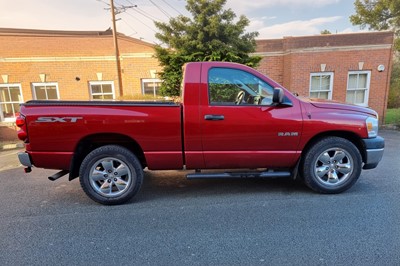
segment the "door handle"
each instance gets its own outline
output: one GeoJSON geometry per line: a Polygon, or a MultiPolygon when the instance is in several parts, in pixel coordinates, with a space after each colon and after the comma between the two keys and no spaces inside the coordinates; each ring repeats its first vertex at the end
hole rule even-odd
{"type": "Polygon", "coordinates": [[[204,118],[206,120],[216,121],[220,120],[224,120],[224,116],[222,115],[205,115],[204,118]]]}

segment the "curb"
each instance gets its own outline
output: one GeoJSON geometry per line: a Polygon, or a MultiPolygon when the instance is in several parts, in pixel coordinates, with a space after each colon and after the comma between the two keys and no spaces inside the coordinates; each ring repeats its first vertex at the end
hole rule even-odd
{"type": "Polygon", "coordinates": [[[0,151],[5,150],[9,150],[22,148],[25,146],[21,143],[14,144],[16,143],[12,144],[7,144],[0,146],[0,151]]]}
{"type": "Polygon", "coordinates": [[[388,125],[383,125],[379,128],[381,129],[392,130],[400,130],[400,126],[398,125],[390,124],[386,124],[388,125]]]}

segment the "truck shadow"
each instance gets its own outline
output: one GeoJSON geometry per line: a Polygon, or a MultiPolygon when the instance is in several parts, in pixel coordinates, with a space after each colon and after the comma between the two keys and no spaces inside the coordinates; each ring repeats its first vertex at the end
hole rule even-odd
{"type": "Polygon", "coordinates": [[[134,200],[136,202],[150,201],[162,198],[181,198],[219,196],[224,196],[237,194],[272,193],[285,194],[304,193],[308,194],[313,193],[302,182],[288,178],[268,179],[216,179],[190,180],[186,179],[187,171],[145,171],[144,181],[141,190],[134,200]]]}

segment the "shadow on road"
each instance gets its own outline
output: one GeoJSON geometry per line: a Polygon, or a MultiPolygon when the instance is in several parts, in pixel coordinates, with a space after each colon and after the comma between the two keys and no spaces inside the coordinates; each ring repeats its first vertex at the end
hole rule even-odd
{"type": "Polygon", "coordinates": [[[308,189],[299,181],[295,181],[287,178],[273,179],[227,179],[205,180],[190,180],[186,179],[187,171],[159,171],[155,172],[151,171],[145,171],[145,177],[143,186],[137,197],[134,201],[148,201],[165,198],[193,198],[197,197],[222,196],[241,194],[268,193],[273,192],[281,194],[306,193],[313,193],[308,189]]]}

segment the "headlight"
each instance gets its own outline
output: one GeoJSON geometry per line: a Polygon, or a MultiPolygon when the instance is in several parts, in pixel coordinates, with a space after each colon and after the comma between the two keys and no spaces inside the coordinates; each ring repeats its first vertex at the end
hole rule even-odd
{"type": "Polygon", "coordinates": [[[368,133],[368,137],[370,138],[377,137],[378,135],[378,119],[373,117],[368,117],[366,120],[366,126],[368,133]]]}

